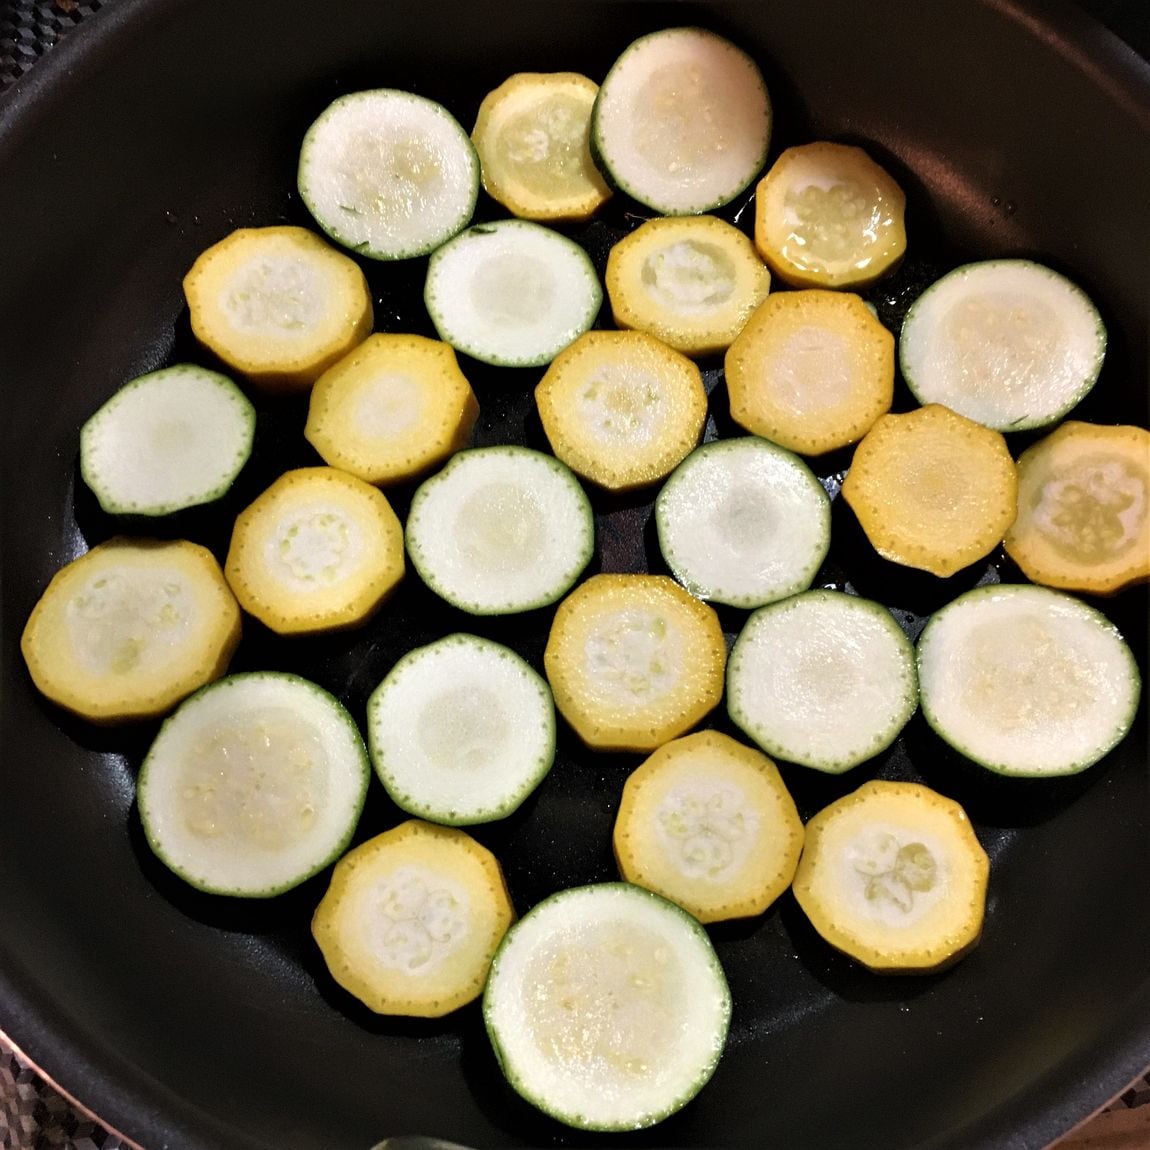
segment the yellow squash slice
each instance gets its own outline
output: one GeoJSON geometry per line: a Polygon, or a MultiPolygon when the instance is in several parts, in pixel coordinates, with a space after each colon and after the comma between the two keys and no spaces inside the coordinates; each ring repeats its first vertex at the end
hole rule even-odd
{"type": "Polygon", "coordinates": [[[1005,549],[1031,581],[1053,587],[1105,595],[1150,578],[1150,431],[1136,426],[1105,426],[1070,420],[1022,453],[1018,461],[1018,517],[1004,539],[1005,549]]]}
{"type": "Polygon", "coordinates": [[[308,633],[358,626],[371,616],[404,575],[403,528],[381,491],[357,477],[333,468],[317,467],[291,470],[279,478],[237,517],[225,565],[225,575],[243,609],[280,634],[308,633]]]}
{"type": "Polygon", "coordinates": [[[614,851],[622,877],[676,902],[704,923],[762,914],[791,883],[801,854],[804,832],[799,813],[775,765],[764,755],[717,731],[703,731],[670,741],[658,749],[627,779],[613,832],[614,851]]]}
{"type": "Polygon", "coordinates": [[[700,371],[692,361],[654,337],[641,332],[615,331],[587,331],[555,358],[534,392],[541,420],[554,454],[576,473],[608,490],[624,490],[651,484],[669,474],[700,441],[706,417],[707,399],[700,371]]]}
{"type": "Polygon", "coordinates": [[[494,952],[515,917],[500,866],[491,852],[461,830],[410,820],[354,848],[336,864],[329,888],[315,912],[311,930],[334,980],[378,1014],[441,1017],[477,998],[483,989],[494,952]]]}
{"type": "Polygon", "coordinates": [[[885,973],[929,973],[953,964],[978,943],[983,923],[990,862],[960,805],[921,784],[873,780],[820,811],[807,824],[805,845],[793,885],[795,897],[819,934],[832,945],[874,971],[885,973]]]}
{"type": "Polygon", "coordinates": [[[855,294],[818,290],[773,293],[754,312],[725,355],[725,372],[733,420],[748,430],[803,455],[819,455],[860,440],[880,416],[888,412],[893,398],[895,339],[855,294]]]}
{"type": "Polygon", "coordinates": [[[169,542],[115,538],[90,550],[57,572],[34,608],[24,630],[20,646],[36,687],[55,703],[93,722],[110,723],[161,716],[200,687],[223,674],[241,637],[241,613],[213,555],[202,546],[186,541],[169,542]]]}
{"type": "Polygon", "coordinates": [[[689,730],[717,705],[722,696],[727,651],[717,614],[666,576],[603,574],[590,578],[564,599],[555,614],[544,656],[545,669],[558,710],[587,744],[595,749],[649,751],[689,730]]]}
{"type": "Polygon", "coordinates": [[[311,393],[305,436],[327,463],[380,486],[412,479],[440,464],[467,443],[478,414],[478,403],[469,383],[459,367],[453,347],[440,341],[409,334],[373,334],[319,378],[311,393]]]}
{"type": "Polygon", "coordinates": [[[529,220],[575,220],[587,218],[611,197],[611,191],[592,160],[589,142],[589,124],[599,85],[579,73],[517,73],[483,98],[471,138],[480,159],[482,184],[487,193],[514,215],[529,220]]]}
{"type": "Polygon", "coordinates": [[[726,349],[770,290],[770,274],[748,237],[734,226],[714,216],[655,218],[644,223],[610,249],[605,280],[616,326],[648,332],[682,353],[693,356],[711,355],[726,349]]]}
{"type": "Polygon", "coordinates": [[[888,560],[946,577],[992,552],[1015,519],[1017,504],[1017,473],[1003,436],[939,405],[929,405],[908,413],[882,416],[857,448],[841,491],[877,552],[888,560]]]}
{"type": "Polygon", "coordinates": [[[904,194],[892,178],[859,147],[823,141],[785,149],[756,188],[755,244],[773,272],[792,286],[838,288],[863,286],[877,279],[894,266],[905,252],[904,194]]]}
{"type": "Polygon", "coordinates": [[[344,356],[370,333],[373,321],[372,302],[366,279],[357,264],[306,229],[292,226],[238,229],[201,254],[183,280],[192,329],[198,340],[254,385],[270,392],[306,391],[322,372],[344,356]]]}

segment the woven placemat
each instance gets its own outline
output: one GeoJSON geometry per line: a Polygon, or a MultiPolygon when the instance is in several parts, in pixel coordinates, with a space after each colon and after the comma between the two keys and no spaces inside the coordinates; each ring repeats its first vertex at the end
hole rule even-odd
{"type": "MultiPolygon", "coordinates": [[[[110,1132],[64,1098],[0,1036],[0,1150],[134,1150],[133,1145],[110,1132]]],[[[3,0],[0,4],[0,90],[11,85],[80,22],[116,0],[3,0]]],[[[1150,1072],[1102,1112],[1058,1144],[1061,1150],[1150,1150],[1150,1072]]],[[[1146,0],[1090,0],[1081,5],[1131,44],[1143,56],[1150,55],[1150,19],[1146,0]]],[[[0,1006],[0,1027],[4,1023],[0,1006]]]]}
{"type": "Polygon", "coordinates": [[[0,88],[8,87],[27,71],[68,32],[111,0],[88,0],[82,3],[78,0],[5,0],[0,5],[0,88]]]}

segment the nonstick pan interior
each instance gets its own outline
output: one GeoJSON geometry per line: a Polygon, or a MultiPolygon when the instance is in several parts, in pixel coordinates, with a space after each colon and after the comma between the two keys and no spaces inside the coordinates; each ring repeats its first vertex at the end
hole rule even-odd
{"type": "MultiPolygon", "coordinates": [[[[1104,376],[1075,418],[1147,424],[1145,271],[1150,253],[1150,81],[1128,53],[1061,6],[886,0],[701,5],[573,2],[456,5],[121,0],[55,50],[0,107],[0,331],[4,458],[0,1022],[29,1055],[91,1107],[151,1149],[363,1147],[387,1136],[420,1132],[474,1145],[1038,1148],[1113,1095],[1150,1062],[1150,943],[1141,918],[1149,864],[1145,713],[1121,748],[1081,777],[1043,782],[995,779],[956,758],[916,719],[889,753],[839,779],[783,767],[804,818],[872,776],[921,780],[964,803],[993,861],[989,913],[980,948],[945,975],[879,979],[830,951],[787,894],[762,919],[711,929],[735,994],[731,1042],[714,1080],[684,1112],[642,1135],[585,1137],[542,1118],[502,1083],[475,1005],[436,1023],[375,1018],[328,980],[307,930],[325,875],[270,903],[216,900],[187,889],[151,858],[133,804],[134,775],[155,728],[100,731],[62,716],[33,692],[16,649],[21,626],[52,573],[84,548],[119,532],[76,479],[77,429],[102,400],[130,376],[177,359],[211,362],[191,339],[179,281],[199,251],[238,226],[309,221],[293,190],[298,143],[308,123],[336,95],[362,87],[405,87],[441,100],[469,127],[481,96],[514,71],[580,70],[597,80],[631,38],[658,27],[697,22],[728,35],[760,60],[776,107],[772,158],[786,145],[822,137],[865,144],[909,191],[909,257],[895,276],[867,293],[893,329],[913,296],[942,270],[969,258],[1029,254],[1073,276],[1100,305],[1111,336],[1104,376]]],[[[515,817],[475,832],[501,858],[520,913],[557,888],[615,877],[609,834],[623,779],[640,756],[588,754],[565,729],[549,780],[515,817]]],[[[234,669],[290,668],[335,691],[361,720],[367,695],[404,650],[456,629],[511,642],[539,667],[551,612],[479,621],[445,608],[413,575],[365,632],[286,642],[250,622],[234,669]]],[[[879,561],[837,499],[831,553],[815,584],[849,588],[889,604],[911,632],[961,588],[1019,574],[1000,554],[944,584],[879,561]]],[[[224,505],[168,528],[224,550],[232,515],[284,468],[316,461],[301,436],[303,403],[262,401],[255,459],[224,505]]],[[[482,403],[475,443],[545,444],[530,395],[538,374],[464,364],[482,403]]],[[[661,570],[647,495],[595,499],[599,540],[592,571],[661,570]]],[[[432,333],[420,301],[424,261],[368,266],[379,329],[432,333]]],[[[602,268],[608,247],[644,213],[618,199],[595,224],[571,228],[602,268]]],[[[1146,594],[1136,589],[1101,603],[1146,662],[1146,594]]],[[[733,434],[718,363],[710,364],[711,436],[733,434]]],[[[375,784],[358,839],[400,818],[375,784]]],[[[816,462],[832,491],[850,456],[816,462]]],[[[733,637],[746,613],[723,611],[724,630],[733,637]]],[[[745,201],[723,213],[749,227],[745,201]]],[[[393,498],[402,517],[411,491],[393,498]]]]}

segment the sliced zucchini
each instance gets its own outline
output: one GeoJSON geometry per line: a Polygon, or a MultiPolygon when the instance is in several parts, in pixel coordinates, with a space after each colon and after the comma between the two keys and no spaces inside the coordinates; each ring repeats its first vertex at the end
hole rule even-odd
{"type": "Polygon", "coordinates": [[[442,463],[469,441],[479,409],[473,390],[460,369],[453,349],[446,343],[411,334],[374,334],[321,376],[311,392],[304,435],[327,463],[373,484],[385,485],[413,479],[442,463]]]}
{"type": "Polygon", "coordinates": [[[272,392],[305,392],[323,372],[369,335],[373,324],[372,296],[362,271],[356,263],[302,227],[240,228],[199,255],[182,282],[193,332],[202,344],[258,388],[272,392]]]}
{"type": "Polygon", "coordinates": [[[350,93],[333,101],[310,126],[303,139],[297,175],[299,195],[320,227],[337,243],[373,260],[394,260],[426,255],[464,228],[472,218],[479,190],[479,162],[467,133],[442,104],[412,93],[389,88],[350,93]]]}
{"type": "Polygon", "coordinates": [[[722,697],[726,647],[717,614],[665,576],[601,574],[588,579],[561,603],[555,615],[543,658],[557,708],[587,745],[595,749],[649,751],[689,730],[716,706],[722,697]]]}
{"type": "Polygon", "coordinates": [[[918,706],[918,692],[914,648],[889,611],[878,603],[833,590],[813,590],[759,609],[747,620],[732,649],[728,667],[727,705],[731,719],[770,755],[828,773],[839,774],[879,754],[893,743],[918,706]]]}
{"type": "Polygon", "coordinates": [[[421,484],[413,497],[406,529],[407,550],[420,577],[437,595],[466,612],[481,615],[510,614],[545,606],[564,596],[590,560],[594,546],[594,515],[589,501],[574,475],[558,460],[527,448],[504,446],[458,452],[444,469],[421,484]]]}
{"type": "Polygon", "coordinates": [[[555,455],[580,475],[603,488],[616,491],[644,486],[665,477],[700,442],[706,418],[707,398],[700,371],[693,362],[653,337],[640,332],[595,331],[584,334],[554,360],[536,387],[535,396],[542,425],[555,455]]]}
{"type": "Polygon", "coordinates": [[[608,257],[605,282],[616,326],[647,332],[680,352],[693,356],[713,355],[726,349],[770,290],[770,274],[748,237],[734,226],[714,216],[670,217],[648,220],[613,246],[608,257]]]}
{"type": "Polygon", "coordinates": [[[1017,513],[1017,471],[1002,435],[934,403],[908,413],[881,416],[856,449],[841,491],[877,552],[890,561],[947,577],[987,555],[999,544],[1017,513]]]}
{"type": "Polygon", "coordinates": [[[905,252],[905,196],[898,184],[860,147],[822,141],[785,149],[756,188],[755,244],[775,275],[792,286],[815,288],[861,287],[873,282],[894,267],[905,252]]]}
{"type": "Polygon", "coordinates": [[[481,104],[471,137],[480,159],[482,184],[489,195],[517,217],[533,220],[581,220],[589,217],[610,198],[611,192],[591,157],[589,139],[590,117],[599,86],[587,77],[575,72],[516,73],[486,95],[481,104]]]}
{"type": "Polygon", "coordinates": [[[95,723],[109,723],[159,717],[200,687],[223,674],[241,637],[241,613],[212,553],[195,543],[115,538],[78,557],[55,574],[30,615],[21,638],[21,649],[34,685],[54,703],[95,723]]]}
{"type": "Polygon", "coordinates": [[[382,492],[359,478],[333,468],[319,467],[287,471],[236,518],[224,572],[241,606],[278,634],[303,634],[358,626],[372,616],[404,575],[403,528],[382,492]]]}
{"type": "Polygon", "coordinates": [[[804,455],[819,455],[858,441],[892,406],[895,360],[893,337],[857,294],[819,290],[772,293],[757,309],[734,340],[724,359],[732,419],[748,430],[804,455]]]}
{"type": "Polygon", "coordinates": [[[338,700],[313,682],[287,673],[259,672],[227,676],[186,700],[162,726],[141,767],[137,791],[140,814],[149,846],[163,863],[192,886],[215,894],[267,898],[291,889],[324,868],[347,847],[364,803],[370,772],[366,751],[355,722],[338,700]]]}
{"type": "Polygon", "coordinates": [[[1068,420],[1045,438],[1024,451],[1017,462],[1019,482],[1018,517],[1003,540],[1007,552],[1032,582],[1105,596],[1150,578],[1150,431],[1136,426],[1105,426],[1068,420]]]}
{"type": "Polygon", "coordinates": [[[764,163],[769,144],[772,118],[769,96],[760,69],[748,55],[726,39],[700,28],[684,27],[653,32],[632,42],[613,64],[601,86],[592,114],[591,145],[598,164],[611,181],[634,199],[667,216],[706,213],[734,199],[750,185],[764,163]]]}
{"type": "Polygon", "coordinates": [[[571,1127],[601,1131],[633,1130],[653,1125],[683,1107],[709,1081],[725,1046],[731,1010],[730,992],[720,962],[703,928],[680,908],[647,890],[621,882],[566,889],[540,902],[509,931],[495,956],[482,1003],[487,1031],[502,1070],[511,1086],[531,1104],[571,1127]]]}
{"type": "Polygon", "coordinates": [[[754,608],[809,588],[826,555],[830,544],[831,505],[825,490],[802,460],[765,439],[745,437],[705,443],[683,461],[661,489],[654,507],[660,550],[669,568],[686,589],[701,599],[744,608],[754,608]]]}
{"type": "Polygon", "coordinates": [[[330,886],[313,916],[312,932],[333,979],[378,1014],[439,1018],[474,1000],[482,992],[495,950],[515,917],[499,863],[491,852],[462,831],[412,819],[359,845],[336,864],[330,886]]]}
{"type": "Polygon", "coordinates": [[[939,971],[959,960],[979,942],[984,916],[990,862],[960,804],[920,784],[873,780],[820,811],[806,825],[806,843],[793,886],[795,897],[819,934],[832,945],[875,972],[916,974],[939,971]]]}
{"type": "Polygon", "coordinates": [[[473,226],[439,248],[429,260],[424,293],[425,304],[440,338],[479,361],[502,366],[537,366],[548,362],[594,323],[602,302],[602,291],[595,269],[585,251],[571,240],[546,227],[523,220],[505,220],[473,226]]]}
{"type": "Polygon", "coordinates": [[[960,266],[934,283],[910,306],[902,327],[899,348],[901,372],[921,404],[940,403],[980,424],[1004,432],[1043,427],[1058,421],[1094,387],[1106,350],[1106,330],[1096,309],[1083,290],[1049,268],[1028,260],[992,260],[960,266]]]}
{"type": "Polygon", "coordinates": [[[767,757],[719,732],[703,731],[665,743],[627,778],[614,828],[614,850],[622,878],[671,899],[704,923],[762,914],[787,888],[793,879],[802,848],[804,832],[799,813],[775,765],[767,757]]]}
{"type": "Polygon", "coordinates": [[[513,813],[549,772],[555,753],[555,713],[550,688],[522,657],[503,645],[472,635],[454,634],[403,655],[371,695],[367,705],[368,744],[373,766],[395,804],[405,811],[439,824],[466,825],[501,819],[513,813]]]}
{"type": "Polygon", "coordinates": [[[80,437],[80,469],[83,479],[108,514],[160,516],[220,499],[229,489],[251,454],[256,418],[252,404],[228,377],[192,364],[179,364],[134,378],[118,390],[82,427],[80,437]]]}
{"type": "Polygon", "coordinates": [[[1021,776],[1051,776],[1077,773],[1098,761],[1124,738],[1136,716],[1142,684],[1134,656],[1118,631],[1103,614],[1065,593],[1029,585],[990,585],[965,592],[933,616],[918,640],[918,664],[924,717],[933,729],[964,756],[998,773],[1021,776]]]}

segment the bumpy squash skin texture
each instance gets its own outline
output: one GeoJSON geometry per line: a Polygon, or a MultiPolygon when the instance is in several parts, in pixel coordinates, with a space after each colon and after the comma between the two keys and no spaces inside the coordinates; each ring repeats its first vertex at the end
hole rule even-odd
{"type": "Polygon", "coordinates": [[[946,578],[989,554],[1000,542],[1017,515],[1017,472],[1003,436],[939,405],[929,405],[904,414],[882,416],[855,449],[852,464],[842,486],[842,496],[851,507],[876,552],[888,560],[946,578]]]}
{"type": "Polygon", "coordinates": [[[1019,515],[1004,539],[1005,549],[1030,581],[1054,588],[1106,596],[1150,579],[1150,431],[1136,426],[1106,426],[1069,420],[1045,438],[1027,448],[1018,459],[1019,515]]]}
{"type": "Polygon", "coordinates": [[[57,572],[34,608],[22,634],[21,649],[34,684],[49,700],[94,724],[115,724],[160,717],[201,687],[223,675],[241,638],[241,612],[213,555],[205,547],[186,541],[163,541],[117,537],[95,547],[57,572]],[[174,565],[197,594],[199,608],[208,614],[197,621],[183,647],[194,647],[181,666],[160,671],[136,668],[140,656],[147,660],[146,644],[139,639],[139,625],[172,623],[181,608],[175,600],[158,607],[162,592],[157,585],[141,597],[138,589],[114,603],[104,619],[91,619],[92,631],[86,636],[68,608],[75,603],[77,615],[83,615],[83,601],[101,596],[97,581],[107,582],[109,576],[123,584],[133,573],[174,565]],[[117,615],[130,615],[128,633],[116,628],[117,615]],[[93,661],[107,664],[102,670],[91,667],[93,661]],[[78,647],[88,646],[87,659],[78,647]]]}
{"type": "Polygon", "coordinates": [[[613,847],[621,878],[676,902],[703,923],[761,915],[791,884],[802,850],[804,828],[795,805],[774,763],[768,757],[720,732],[708,730],[680,737],[662,745],[627,778],[614,828],[613,847]]]}
{"type": "Polygon", "coordinates": [[[959,961],[977,945],[982,935],[990,862],[960,804],[920,784],[871,779],[858,790],[830,804],[807,822],[805,846],[793,884],[794,896],[817,931],[831,945],[877,974],[927,974],[941,972],[959,961]],[[944,907],[917,945],[893,939],[885,946],[845,924],[827,895],[827,884],[819,882],[818,873],[839,867],[840,876],[852,866],[869,868],[857,877],[860,884],[889,883],[898,887],[896,898],[906,898],[910,912],[935,874],[926,879],[921,866],[916,867],[913,853],[906,873],[909,885],[899,878],[904,849],[920,847],[921,843],[906,844],[896,857],[894,870],[864,856],[857,862],[848,857],[845,863],[838,856],[843,843],[833,843],[837,823],[844,824],[871,805],[875,821],[894,821],[884,815],[897,805],[914,805],[930,813],[948,835],[951,858],[947,864],[958,876],[947,878],[942,901],[958,902],[958,906],[944,907]],[[937,922],[944,914],[950,921],[937,922]]]}
{"type": "Polygon", "coordinates": [[[716,706],[722,697],[727,650],[717,614],[666,576],[603,574],[588,579],[559,603],[543,659],[557,709],[589,747],[600,750],[650,751],[689,730],[716,706]],[[648,699],[637,699],[630,683],[640,678],[645,685],[636,692],[648,699]],[[647,629],[634,625],[640,619],[647,629]]]}

